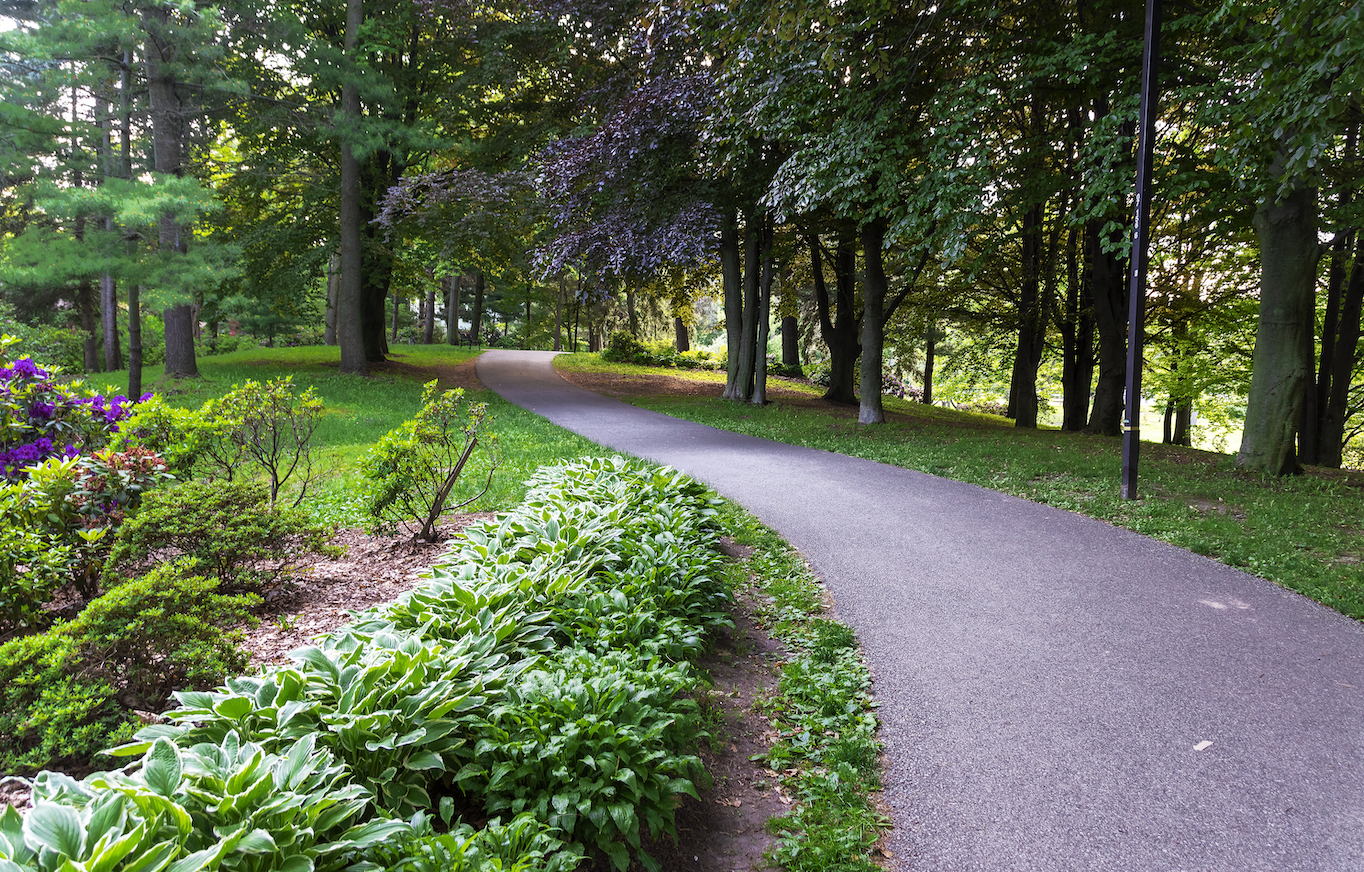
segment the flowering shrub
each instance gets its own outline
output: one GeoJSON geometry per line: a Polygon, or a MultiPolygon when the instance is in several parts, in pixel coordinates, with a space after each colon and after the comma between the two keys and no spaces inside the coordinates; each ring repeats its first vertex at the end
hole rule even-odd
{"type": "Polygon", "coordinates": [[[28,356],[9,362],[7,350],[15,342],[11,336],[0,340],[0,479],[15,481],[27,478],[27,469],[51,458],[70,458],[103,447],[118,430],[118,423],[130,414],[133,403],[122,395],[109,398],[83,390],[79,382],[63,384],[55,380],[55,371],[40,367],[28,356]]]}

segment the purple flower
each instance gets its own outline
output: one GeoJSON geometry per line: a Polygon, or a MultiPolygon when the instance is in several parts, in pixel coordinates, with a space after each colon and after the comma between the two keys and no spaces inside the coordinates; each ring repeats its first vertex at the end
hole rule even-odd
{"type": "Polygon", "coordinates": [[[32,404],[30,411],[30,417],[47,420],[51,419],[55,411],[56,407],[55,403],[47,403],[39,401],[32,404]]]}

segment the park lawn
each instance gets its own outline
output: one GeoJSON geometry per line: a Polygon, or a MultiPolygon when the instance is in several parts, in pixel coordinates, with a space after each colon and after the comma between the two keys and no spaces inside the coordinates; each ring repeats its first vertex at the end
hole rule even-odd
{"type": "MultiPolygon", "coordinates": [[[[721,400],[717,397],[653,395],[630,398],[636,405],[717,428],[868,459],[970,483],[1096,518],[1213,558],[1288,587],[1356,619],[1364,619],[1364,472],[1312,468],[1303,477],[1271,478],[1234,469],[1231,455],[1142,442],[1137,501],[1120,500],[1121,440],[1048,430],[1016,430],[1006,419],[885,398],[890,423],[869,427],[856,424],[857,409],[789,398],[760,408],[721,400]]],[[[692,374],[672,369],[623,367],[618,371],[689,378],[692,374]]],[[[556,366],[583,371],[606,372],[600,362],[584,365],[573,359],[556,358],[556,366]]],[[[808,387],[800,393],[818,396],[820,389],[808,387]]]]}
{"type": "MultiPolygon", "coordinates": [[[[480,351],[448,346],[405,346],[394,346],[391,356],[401,371],[376,373],[365,377],[338,374],[339,350],[335,347],[261,348],[199,358],[200,379],[165,379],[162,366],[143,368],[144,389],[154,391],[179,407],[196,408],[247,380],[264,381],[290,377],[299,390],[312,387],[324,404],[323,417],[314,435],[315,464],[324,472],[305,502],[318,519],[349,527],[362,527],[370,523],[361,503],[361,462],[376,440],[414,415],[420,407],[423,383],[476,356],[480,351]]],[[[525,495],[525,480],[541,466],[588,456],[607,456],[612,452],[505,401],[489,390],[468,390],[468,399],[489,404],[502,461],[487,494],[464,510],[470,512],[507,510],[519,504],[525,495]]],[[[88,376],[90,385],[120,393],[126,389],[126,371],[88,376]]]]}

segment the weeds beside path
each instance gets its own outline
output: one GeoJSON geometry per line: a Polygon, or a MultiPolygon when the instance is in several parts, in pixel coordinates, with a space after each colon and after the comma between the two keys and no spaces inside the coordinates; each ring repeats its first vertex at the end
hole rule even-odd
{"type": "Polygon", "coordinates": [[[701,380],[670,371],[625,366],[626,378],[614,376],[593,360],[589,368],[560,356],[555,365],[566,379],[583,388],[610,394],[655,411],[739,433],[865,458],[977,485],[1103,520],[1241,568],[1301,593],[1353,618],[1364,619],[1364,472],[1316,469],[1298,478],[1268,478],[1234,470],[1230,456],[1151,443],[1143,443],[1139,501],[1119,500],[1120,440],[1055,431],[1015,430],[1002,418],[886,399],[888,424],[872,428],[856,424],[856,409],[820,400],[819,390],[799,382],[775,382],[770,405],[758,407],[721,401],[714,376],[701,380]]]}

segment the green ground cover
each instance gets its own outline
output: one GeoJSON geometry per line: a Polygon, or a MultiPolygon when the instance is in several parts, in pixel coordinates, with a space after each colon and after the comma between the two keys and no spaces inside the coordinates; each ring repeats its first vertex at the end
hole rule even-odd
{"type": "MultiPolygon", "coordinates": [[[[639,406],[735,432],[864,458],[974,484],[1100,519],[1205,555],[1286,586],[1356,619],[1364,618],[1364,474],[1353,471],[1316,470],[1297,478],[1270,478],[1233,469],[1231,456],[1151,443],[1142,443],[1138,501],[1120,500],[1121,440],[1044,430],[1016,430],[1003,418],[886,399],[887,412],[898,413],[889,424],[872,427],[856,425],[856,408],[814,408],[781,401],[761,408],[710,398],[657,396],[633,400],[639,406]]],[[[578,355],[562,364],[575,369],[606,369],[596,362],[578,362],[578,355]]],[[[676,376],[675,370],[631,368],[676,376]]]]}

